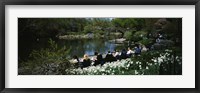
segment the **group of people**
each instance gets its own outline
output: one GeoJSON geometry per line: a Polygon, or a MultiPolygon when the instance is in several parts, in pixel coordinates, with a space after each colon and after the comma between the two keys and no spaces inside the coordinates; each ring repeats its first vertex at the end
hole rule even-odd
{"type": "Polygon", "coordinates": [[[104,58],[103,55],[101,53],[95,52],[94,51],[94,56],[93,56],[89,58],[89,57],[86,53],[81,60],[77,57],[79,56],[74,55],[73,58],[73,63],[75,63],[76,67],[80,67],[82,68],[90,66],[102,65],[107,62],[111,62],[123,59],[129,58],[134,55],[136,56],[140,55],[142,50],[144,50],[144,47],[136,46],[133,51],[129,46],[128,49],[129,50],[123,49],[122,49],[120,53],[118,50],[112,51],[114,52],[108,51],[107,53],[104,58]]]}
{"type": "MultiPolygon", "coordinates": [[[[136,45],[133,49],[133,51],[129,46],[127,50],[125,49],[120,50],[122,51],[117,50],[113,51],[114,52],[108,51],[104,57],[101,53],[95,52],[94,51],[94,56],[90,57],[86,54],[85,54],[81,60],[75,55],[74,57],[73,55],[73,60],[77,67],[81,67],[82,68],[90,66],[102,65],[106,63],[107,62],[111,62],[123,59],[129,58],[133,56],[133,55],[138,56],[142,53],[140,52],[147,51],[153,49],[152,46],[147,46],[147,47],[141,44],[136,44],[136,45]]],[[[160,43],[160,39],[163,39],[164,38],[162,34],[159,33],[157,36],[156,42],[159,43],[160,43]]]]}

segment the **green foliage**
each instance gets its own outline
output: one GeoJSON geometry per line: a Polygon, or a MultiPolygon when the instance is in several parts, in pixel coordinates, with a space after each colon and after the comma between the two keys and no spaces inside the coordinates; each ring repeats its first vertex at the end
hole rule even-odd
{"type": "Polygon", "coordinates": [[[96,37],[100,36],[105,34],[105,31],[100,30],[96,30],[93,32],[96,37]]]}
{"type": "Polygon", "coordinates": [[[63,64],[64,62],[65,66],[64,68],[70,68],[71,65],[70,64],[67,58],[68,52],[69,54],[70,49],[66,49],[66,47],[65,46],[61,48],[59,48],[57,44],[51,39],[49,41],[49,48],[38,50],[39,51],[33,50],[32,53],[30,55],[29,60],[28,60],[25,62],[23,62],[19,64],[19,68],[28,68],[26,69],[27,71],[20,74],[23,74],[27,72],[28,74],[32,74],[32,70],[39,68],[37,67],[44,69],[43,66],[54,63],[55,64],[63,64]]]}
{"type": "MultiPolygon", "coordinates": [[[[181,43],[182,35],[182,19],[180,18],[170,18],[165,20],[167,24],[163,24],[158,22],[159,18],[115,18],[111,21],[110,19],[106,18],[19,18],[18,22],[19,38],[19,44],[23,44],[22,40],[25,39],[32,39],[36,41],[39,38],[45,37],[50,38],[48,37],[55,38],[56,36],[68,34],[73,35],[81,34],[79,35],[90,33],[94,33],[94,36],[99,37],[103,35],[105,35],[105,33],[112,33],[110,29],[107,28],[112,28],[116,31],[121,31],[124,36],[127,40],[131,40],[135,42],[138,42],[144,45],[148,45],[152,43],[153,42],[153,38],[155,38],[158,31],[161,32],[166,35],[167,39],[168,39],[173,41],[179,38],[181,43]],[[153,32],[152,37],[148,37],[147,39],[147,34],[153,32]],[[155,27],[155,23],[159,26],[158,29],[155,27]],[[136,31],[131,31],[134,30],[136,31]]],[[[30,55],[30,59],[26,62],[21,63],[20,62],[19,67],[29,68],[28,69],[26,73],[28,73],[28,71],[44,64],[53,63],[58,63],[69,62],[66,58],[67,54],[69,53],[70,49],[66,49],[66,47],[59,48],[57,44],[53,40],[49,40],[49,48],[38,50],[40,51],[33,50],[31,54],[30,55]]],[[[147,61],[152,59],[152,57],[158,57],[160,52],[154,52],[143,53],[141,58],[137,57],[133,59],[139,61],[144,62],[144,69],[147,61]]],[[[151,70],[143,70],[145,69],[139,70],[138,68],[138,73],[143,73],[148,74],[157,73],[158,66],[155,65],[148,68],[153,68],[151,70]]],[[[180,48],[173,47],[172,49],[174,53],[175,54],[169,54],[173,56],[176,55],[181,56],[182,52],[181,54],[182,49],[180,48]]],[[[130,66],[134,68],[135,69],[131,69],[127,72],[125,72],[125,74],[134,73],[135,73],[136,66],[130,66]]],[[[114,70],[114,71],[119,74],[123,74],[123,73],[117,71],[124,71],[127,69],[121,68],[119,69],[114,70]]],[[[174,60],[173,57],[168,57],[172,60],[174,60]]],[[[167,65],[168,66],[170,64],[162,64],[163,66],[167,65]]],[[[165,67],[170,70],[170,65],[169,67],[165,67]]],[[[69,68],[69,65],[65,66],[69,68]]],[[[133,64],[135,64],[134,61],[133,64]]]]}
{"type": "Polygon", "coordinates": [[[137,41],[140,43],[146,46],[152,44],[153,43],[153,39],[149,38],[151,39],[145,38],[141,39],[143,40],[137,41]]]}
{"type": "Polygon", "coordinates": [[[92,25],[88,25],[84,27],[84,33],[90,33],[94,31],[94,27],[92,25]]]}
{"type": "Polygon", "coordinates": [[[131,40],[133,37],[132,32],[130,31],[126,31],[128,32],[125,32],[124,36],[127,40],[131,40]]]}
{"type": "Polygon", "coordinates": [[[156,29],[154,27],[156,22],[158,21],[158,18],[145,18],[144,21],[145,21],[144,26],[145,24],[145,29],[148,31],[154,31],[156,29]]]}
{"type": "MultiPolygon", "coordinates": [[[[146,32],[152,31],[152,32],[156,31],[155,27],[155,23],[160,19],[156,18],[113,18],[113,20],[111,20],[108,18],[19,18],[18,22],[19,26],[19,38],[25,38],[25,37],[34,39],[35,40],[39,37],[47,37],[54,38],[58,35],[64,35],[68,33],[69,32],[79,32],[88,33],[97,30],[108,31],[105,29],[109,28],[114,27],[114,29],[118,29],[118,30],[122,29],[126,31],[126,30],[130,29],[134,29],[138,31],[139,31],[145,28],[146,32]]],[[[167,33],[169,35],[168,36],[172,37],[172,38],[177,36],[181,39],[181,35],[180,31],[182,30],[181,27],[181,19],[174,18],[170,18],[168,24],[164,26],[163,27],[162,31],[167,33]]]]}
{"type": "Polygon", "coordinates": [[[147,32],[145,31],[138,31],[133,34],[133,39],[131,39],[135,42],[139,41],[146,37],[147,36],[147,32]]]}
{"type": "Polygon", "coordinates": [[[89,23],[84,27],[84,31],[85,35],[87,33],[93,33],[99,35],[97,34],[103,35],[106,31],[105,30],[110,27],[111,27],[111,24],[110,19],[104,18],[91,18],[93,19],[88,19],[89,23]]]}
{"type": "Polygon", "coordinates": [[[38,60],[39,63],[40,61],[43,62],[42,60],[47,60],[47,63],[49,59],[49,62],[62,62],[64,59],[66,62],[66,57],[68,56],[65,56],[69,53],[70,49],[66,49],[66,48],[65,46],[61,48],[58,48],[58,46],[51,38],[49,41],[50,46],[49,44],[49,48],[38,50],[40,51],[35,51],[35,50],[30,54],[30,58],[34,60],[38,60]]]}
{"type": "Polygon", "coordinates": [[[143,20],[145,19],[131,18],[116,18],[112,20],[112,22],[115,27],[128,28],[136,28],[136,30],[140,30],[145,26],[143,26],[145,21],[143,20]]]}
{"type": "Polygon", "coordinates": [[[106,28],[111,26],[111,23],[109,18],[93,18],[92,21],[92,25],[95,27],[106,28]]]}
{"type": "Polygon", "coordinates": [[[58,35],[62,35],[67,33],[68,32],[73,31],[71,32],[76,32],[83,31],[84,28],[87,23],[87,20],[84,18],[20,18],[18,19],[19,29],[19,38],[25,38],[26,36],[32,39],[38,38],[39,37],[43,37],[54,38],[58,35]]]}

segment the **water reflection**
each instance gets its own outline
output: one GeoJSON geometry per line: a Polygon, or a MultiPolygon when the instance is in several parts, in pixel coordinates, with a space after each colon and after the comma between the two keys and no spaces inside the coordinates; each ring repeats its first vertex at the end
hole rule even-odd
{"type": "MultiPolygon", "coordinates": [[[[70,56],[77,55],[79,57],[83,57],[84,54],[93,55],[94,55],[95,50],[96,51],[103,54],[108,52],[109,51],[113,51],[116,49],[114,48],[120,49],[123,47],[118,45],[117,45],[113,42],[109,42],[109,39],[78,39],[76,40],[56,40],[56,42],[60,48],[61,47],[65,46],[70,50],[69,54],[66,54],[67,57],[72,57],[70,56]]],[[[29,56],[30,53],[34,50],[39,50],[43,48],[44,49],[49,47],[48,40],[50,39],[46,38],[44,39],[40,39],[40,41],[36,42],[31,42],[24,40],[22,41],[24,42],[19,42],[18,52],[19,54],[19,60],[27,60],[29,56]]]]}
{"type": "Polygon", "coordinates": [[[116,46],[113,42],[108,42],[108,40],[102,39],[94,39],[88,40],[89,39],[85,40],[63,40],[59,41],[59,45],[65,46],[64,45],[69,49],[70,49],[70,53],[69,54],[70,56],[75,55],[80,56],[78,57],[82,57],[84,54],[93,55],[94,55],[94,52],[97,51],[100,53],[106,53],[108,51],[115,51],[113,50],[117,47],[116,46]]]}

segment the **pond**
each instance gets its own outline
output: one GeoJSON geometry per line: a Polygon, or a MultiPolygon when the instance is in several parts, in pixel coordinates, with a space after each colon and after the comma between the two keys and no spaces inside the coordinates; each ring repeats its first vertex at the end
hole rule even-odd
{"type": "Polygon", "coordinates": [[[70,48],[70,52],[69,54],[70,56],[77,55],[79,57],[83,57],[84,54],[88,54],[89,56],[94,55],[95,50],[96,51],[103,54],[109,52],[107,51],[111,51],[111,52],[115,50],[115,49],[119,49],[123,44],[119,45],[120,44],[115,44],[115,42],[110,42],[109,40],[105,39],[80,39],[78,40],[59,40],[58,44],[62,46],[66,46],[69,50],[70,48]]]}
{"type": "MultiPolygon", "coordinates": [[[[61,40],[60,39],[56,40],[56,44],[57,43],[59,47],[64,47],[65,45],[67,49],[71,49],[70,50],[69,54],[66,54],[66,56],[70,56],[77,55],[79,57],[83,57],[84,54],[93,55],[94,55],[95,50],[96,51],[103,54],[108,52],[109,51],[114,51],[115,49],[119,49],[121,50],[123,48],[124,44],[115,44],[115,42],[110,42],[109,39],[84,39],[66,40],[61,40]]],[[[38,41],[33,43],[33,42],[20,41],[22,42],[20,43],[19,41],[19,55],[22,60],[27,59],[29,54],[30,54],[32,50],[39,50],[43,48],[47,48],[48,46],[48,39],[41,39],[38,41]]]]}

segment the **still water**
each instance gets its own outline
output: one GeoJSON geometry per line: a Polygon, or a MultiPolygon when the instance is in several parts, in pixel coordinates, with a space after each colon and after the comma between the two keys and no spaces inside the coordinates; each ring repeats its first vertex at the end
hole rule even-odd
{"type": "Polygon", "coordinates": [[[80,57],[81,57],[85,54],[92,55],[94,55],[95,50],[96,51],[103,54],[109,52],[107,51],[111,51],[111,52],[115,50],[117,48],[119,48],[119,45],[117,45],[113,42],[109,42],[109,40],[103,39],[89,39],[91,40],[85,39],[87,40],[61,40],[57,43],[59,43],[59,45],[63,46],[65,45],[69,50],[70,48],[70,52],[69,55],[71,56],[76,55],[80,57]]]}
{"type": "MultiPolygon", "coordinates": [[[[114,51],[116,49],[121,49],[122,45],[116,45],[115,42],[110,42],[109,39],[78,39],[74,40],[56,40],[56,44],[57,43],[59,47],[64,47],[64,46],[70,50],[69,54],[66,54],[66,56],[70,57],[74,55],[77,55],[79,57],[83,57],[84,54],[93,55],[94,55],[95,50],[96,51],[103,54],[108,52],[109,51],[114,51]]],[[[34,50],[39,50],[43,48],[48,48],[48,39],[40,39],[39,41],[32,43],[34,42],[27,42],[24,40],[20,42],[19,43],[19,48],[18,46],[19,52],[18,50],[19,55],[19,59],[26,60],[28,59],[28,55],[34,50]]]]}

